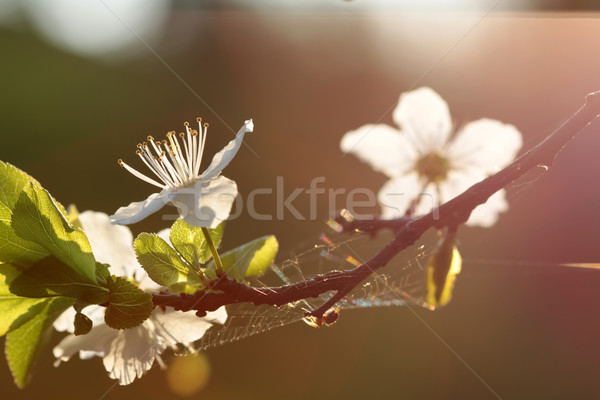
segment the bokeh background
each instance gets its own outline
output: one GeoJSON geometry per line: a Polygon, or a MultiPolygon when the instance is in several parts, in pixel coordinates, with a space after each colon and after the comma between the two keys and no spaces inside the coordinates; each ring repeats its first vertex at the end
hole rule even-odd
{"type": "MultiPolygon", "coordinates": [[[[600,89],[600,21],[595,1],[252,1],[125,1],[5,1],[0,2],[0,158],[32,174],[61,202],[110,213],[128,202],[145,198],[154,189],[117,167],[118,157],[136,164],[134,146],[148,134],[157,137],[200,115],[210,123],[207,155],[219,150],[248,117],[254,118],[256,129],[224,175],[236,180],[243,196],[256,188],[275,188],[277,176],[284,177],[285,193],[308,186],[314,177],[326,177],[325,188],[368,188],[376,192],[387,179],[350,156],[342,157],[338,142],[345,132],[380,119],[392,125],[391,112],[401,92],[429,85],[446,98],[457,124],[485,116],[513,124],[523,133],[525,150],[535,145],[580,107],[587,93],[600,89]]],[[[550,170],[510,187],[511,208],[492,229],[460,228],[460,240],[464,263],[451,304],[437,311],[415,310],[422,321],[401,307],[343,312],[336,325],[316,330],[299,323],[205,352],[211,371],[207,385],[191,399],[359,399],[363,398],[464,399],[598,398],[600,369],[599,271],[560,267],[561,262],[600,262],[600,184],[600,124],[594,124],[562,151],[550,170]]],[[[31,386],[21,391],[15,388],[4,360],[0,364],[0,392],[3,398],[89,399],[179,399],[167,386],[166,373],[155,366],[146,377],[125,388],[114,386],[99,361],[73,360],[54,369],[49,353],[40,363],[31,386]]],[[[298,221],[288,213],[282,221],[254,221],[245,213],[227,227],[224,249],[271,232],[280,239],[280,260],[292,256],[315,244],[330,211],[327,197],[320,197],[316,221],[298,221]]],[[[132,227],[135,233],[165,227],[165,222],[158,215],[132,227]]],[[[273,212],[275,198],[264,197],[256,210],[273,212]]],[[[308,216],[309,197],[302,195],[293,204],[308,216]]]]}

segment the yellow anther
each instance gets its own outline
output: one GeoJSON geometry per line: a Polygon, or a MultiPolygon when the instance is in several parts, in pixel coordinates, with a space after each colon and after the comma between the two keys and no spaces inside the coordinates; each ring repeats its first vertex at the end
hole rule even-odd
{"type": "Polygon", "coordinates": [[[123,160],[122,159],[118,159],[118,164],[121,166],[123,166],[123,160]]]}
{"type": "Polygon", "coordinates": [[[147,140],[150,141],[154,141],[154,138],[153,137],[149,135],[148,137],[147,135],[147,140]]]}
{"type": "Polygon", "coordinates": [[[190,124],[186,121],[185,123],[184,121],[184,126],[188,127],[189,125],[190,124]]]}
{"type": "Polygon", "coordinates": [[[197,122],[201,122],[202,120],[202,118],[201,117],[197,117],[196,121],[197,119],[197,122]]]}
{"type": "Polygon", "coordinates": [[[203,125],[206,129],[209,125],[208,123],[204,123],[203,125]]]}

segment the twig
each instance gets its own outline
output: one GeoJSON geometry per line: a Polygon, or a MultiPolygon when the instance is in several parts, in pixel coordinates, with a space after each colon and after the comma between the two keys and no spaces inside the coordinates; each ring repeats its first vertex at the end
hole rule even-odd
{"type": "Polygon", "coordinates": [[[224,305],[247,302],[257,305],[265,304],[277,306],[307,298],[317,297],[321,294],[330,291],[335,291],[334,295],[319,307],[308,314],[321,319],[324,313],[376,270],[384,266],[401,251],[412,245],[430,228],[454,228],[466,222],[474,208],[486,202],[490,196],[538,165],[550,166],[558,154],[565,145],[600,114],[600,92],[595,92],[586,96],[585,104],[565,123],[540,143],[499,172],[472,186],[468,190],[426,215],[419,217],[405,217],[394,220],[382,220],[378,219],[358,221],[342,222],[345,232],[358,229],[374,235],[379,229],[390,228],[396,232],[394,238],[382,249],[359,267],[346,271],[335,271],[321,275],[309,280],[289,285],[257,289],[235,281],[230,280],[223,276],[213,281],[207,291],[199,291],[193,294],[154,294],[153,298],[155,306],[169,306],[182,311],[197,310],[197,314],[201,316],[224,305]]]}

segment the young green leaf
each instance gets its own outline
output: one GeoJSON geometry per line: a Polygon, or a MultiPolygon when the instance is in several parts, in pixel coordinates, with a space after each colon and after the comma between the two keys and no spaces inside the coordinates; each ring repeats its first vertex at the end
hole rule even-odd
{"type": "Polygon", "coordinates": [[[28,182],[33,182],[37,184],[36,180],[24,172],[10,164],[0,161],[0,262],[9,263],[16,267],[24,267],[48,255],[48,252],[42,246],[25,240],[17,236],[10,224],[13,210],[21,192],[28,182]]]}
{"type": "Polygon", "coordinates": [[[74,319],[74,335],[78,336],[86,334],[90,332],[93,326],[92,320],[84,314],[80,312],[76,312],[74,319]]]}
{"type": "MultiPolygon", "coordinates": [[[[190,265],[194,265],[196,262],[203,263],[209,260],[212,256],[201,227],[198,227],[187,224],[184,220],[178,219],[171,227],[169,239],[175,248],[190,265]]],[[[222,223],[214,229],[209,229],[209,233],[214,245],[218,248],[221,242],[225,224],[222,223]]]]}
{"type": "Polygon", "coordinates": [[[107,309],[105,315],[105,321],[108,326],[115,329],[127,329],[135,327],[141,324],[150,317],[153,309],[152,295],[141,290],[136,286],[123,278],[113,276],[108,281],[110,292],[107,309]]]}
{"type": "Polygon", "coordinates": [[[188,283],[191,285],[199,285],[201,282],[197,272],[193,269],[181,258],[180,254],[161,238],[155,234],[145,233],[141,233],[134,241],[134,248],[139,262],[148,273],[149,277],[157,283],[164,286],[171,286],[180,283],[188,283]]]}
{"type": "MultiPolygon", "coordinates": [[[[240,246],[221,255],[221,260],[229,278],[241,281],[245,278],[261,275],[273,263],[278,250],[278,242],[274,235],[259,238],[240,246]]],[[[208,271],[214,271],[215,265],[212,259],[207,266],[208,271]]]]}
{"type": "Polygon", "coordinates": [[[107,302],[109,295],[109,290],[105,287],[90,282],[52,255],[39,261],[30,267],[13,280],[10,285],[10,291],[18,296],[34,298],[47,297],[54,297],[58,296],[75,298],[90,304],[101,304],[107,302]]]}
{"type": "Polygon", "coordinates": [[[89,242],[83,231],[70,227],[62,211],[46,190],[31,183],[23,189],[13,210],[11,225],[17,235],[24,239],[38,244],[45,248],[49,253],[54,255],[83,278],[92,284],[97,282],[95,275],[96,265],[89,242]]]}
{"type": "Polygon", "coordinates": [[[73,303],[73,299],[58,298],[46,299],[32,307],[35,316],[18,328],[9,332],[6,337],[5,348],[5,355],[16,385],[20,388],[25,387],[29,381],[38,356],[47,346],[53,330],[52,325],[56,318],[73,303]]]}
{"type": "Polygon", "coordinates": [[[41,303],[44,299],[22,298],[10,292],[9,286],[14,278],[19,275],[20,271],[8,264],[0,264],[0,337],[4,335],[11,330],[17,328],[36,315],[29,311],[37,304],[41,303]]]}
{"type": "Polygon", "coordinates": [[[451,299],[455,281],[457,276],[461,271],[462,259],[455,244],[455,234],[449,233],[448,232],[436,251],[429,258],[427,270],[427,290],[426,301],[434,307],[439,307],[447,305],[451,299]]]}

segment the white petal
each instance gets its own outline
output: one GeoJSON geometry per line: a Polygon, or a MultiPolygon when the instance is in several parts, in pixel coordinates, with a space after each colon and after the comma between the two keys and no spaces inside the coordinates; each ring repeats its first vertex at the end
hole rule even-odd
{"type": "Polygon", "coordinates": [[[170,228],[165,228],[157,232],[157,237],[158,236],[170,244],[170,228]]]}
{"type": "Polygon", "coordinates": [[[74,319],[76,312],[73,307],[70,307],[62,313],[54,322],[53,325],[54,329],[60,332],[67,332],[74,333],[74,319]]]}
{"type": "Polygon", "coordinates": [[[127,385],[133,382],[133,380],[142,376],[144,372],[151,368],[155,358],[166,348],[166,344],[157,342],[152,334],[150,326],[147,322],[135,328],[119,331],[117,336],[112,342],[109,350],[104,356],[103,363],[111,378],[118,380],[120,385],[127,385]]]}
{"type": "MultiPolygon", "coordinates": [[[[76,312],[73,307],[70,307],[62,313],[53,323],[54,329],[60,332],[67,332],[74,333],[74,319],[76,312]]],[[[104,317],[106,308],[98,305],[91,305],[84,308],[82,312],[84,314],[92,320],[94,326],[104,324],[104,317]]]]}
{"type": "Polygon", "coordinates": [[[351,153],[355,155],[362,161],[367,163],[376,171],[384,173],[389,177],[399,176],[410,170],[414,165],[417,155],[416,149],[409,143],[404,135],[396,129],[384,124],[366,125],[345,134],[340,143],[341,150],[346,153],[351,153]]]}
{"type": "Polygon", "coordinates": [[[92,248],[95,259],[99,262],[109,264],[112,273],[119,276],[132,277],[136,269],[140,268],[136,258],[132,243],[134,238],[128,227],[111,224],[109,216],[105,213],[92,211],[86,211],[79,214],[79,220],[92,248]]]}
{"type": "Polygon", "coordinates": [[[246,132],[252,132],[254,129],[254,122],[249,118],[240,129],[233,140],[228,143],[222,150],[215,155],[207,169],[200,176],[201,179],[209,179],[218,176],[223,170],[233,159],[242,145],[246,132]]]}
{"type": "Polygon", "coordinates": [[[102,357],[110,351],[112,341],[116,339],[120,331],[111,328],[104,324],[100,324],[95,326],[88,334],[79,336],[71,334],[64,338],[58,345],[53,348],[53,354],[57,359],[56,366],[62,361],[67,361],[75,354],[79,352],[82,359],[90,358],[90,356],[95,355],[102,357]]]}
{"type": "Polygon", "coordinates": [[[178,208],[180,215],[184,221],[191,225],[202,227],[216,228],[222,221],[228,218],[234,201],[238,193],[236,183],[228,178],[221,176],[206,181],[202,180],[198,181],[193,187],[179,189],[171,194],[170,201],[178,208]]]}
{"type": "Polygon", "coordinates": [[[434,91],[428,87],[424,87],[413,91],[404,93],[400,97],[399,103],[393,113],[393,118],[407,138],[420,152],[423,155],[435,150],[439,150],[445,146],[451,132],[452,126],[451,118],[447,103],[434,91]]]}
{"type": "Polygon", "coordinates": [[[490,197],[487,202],[476,207],[472,212],[470,217],[466,223],[469,226],[478,226],[488,228],[494,225],[497,221],[500,213],[508,210],[508,203],[506,200],[504,188],[490,197]]]}
{"type": "Polygon", "coordinates": [[[474,168],[486,174],[491,174],[506,166],[514,160],[522,145],[522,135],[514,126],[490,119],[480,119],[469,123],[459,132],[449,146],[447,154],[453,168],[461,169],[466,168],[474,168]]]}
{"type": "MultiPolygon", "coordinates": [[[[490,227],[497,221],[499,213],[508,210],[508,205],[505,198],[505,191],[501,190],[490,197],[487,202],[475,208],[472,213],[466,224],[470,226],[475,226],[490,227]]],[[[457,196],[467,190],[468,188],[484,179],[485,175],[471,170],[466,170],[461,173],[455,171],[450,173],[446,181],[440,185],[440,189],[442,196],[442,201],[446,202],[457,196]]]]}
{"type": "Polygon", "coordinates": [[[196,316],[195,311],[182,312],[180,311],[168,310],[163,313],[159,310],[154,311],[152,318],[157,327],[157,332],[172,346],[178,343],[188,344],[200,339],[211,326],[216,323],[223,324],[227,317],[225,307],[221,307],[214,312],[210,312],[204,317],[200,317],[196,316]]]}
{"type": "Polygon", "coordinates": [[[231,140],[221,151],[215,154],[210,165],[200,176],[201,179],[206,180],[218,176],[221,172],[232,160],[238,151],[242,143],[245,133],[253,131],[254,125],[252,120],[247,120],[244,125],[238,132],[235,139],[231,140]]]}
{"type": "Polygon", "coordinates": [[[115,214],[110,217],[112,223],[124,225],[132,224],[140,221],[159,210],[167,204],[168,200],[168,191],[164,190],[161,192],[152,194],[144,201],[138,202],[134,202],[125,207],[119,208],[115,214]]]}
{"type": "MultiPolygon", "coordinates": [[[[423,186],[415,172],[410,174],[391,179],[381,188],[378,194],[378,200],[382,208],[382,217],[387,219],[405,216],[407,210],[413,201],[419,197],[423,186]]],[[[421,201],[429,203],[429,195],[421,201]]]]}

